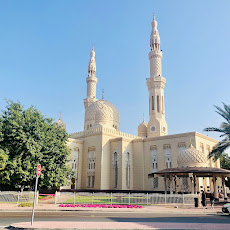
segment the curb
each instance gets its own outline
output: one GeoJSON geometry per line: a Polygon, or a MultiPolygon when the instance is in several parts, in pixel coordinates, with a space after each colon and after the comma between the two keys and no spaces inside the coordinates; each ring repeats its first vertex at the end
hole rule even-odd
{"type": "MultiPolygon", "coordinates": [[[[49,228],[19,228],[12,226],[10,226],[10,229],[21,230],[52,230],[49,228]]],[[[98,230],[98,228],[88,228],[90,229],[84,228],[65,228],[65,230],[98,230]]],[[[173,229],[165,228],[145,228],[148,230],[171,230],[173,229]]],[[[63,228],[54,228],[56,229],[51,229],[54,230],[63,230],[63,228]]],[[[180,228],[180,229],[177,230],[193,230],[191,229],[187,229],[180,228]]],[[[105,229],[107,228],[103,228],[103,230],[111,230],[111,228],[107,229],[109,228],[105,229]]],[[[139,230],[137,229],[128,229],[131,230],[139,230]]],[[[126,229],[118,229],[121,230],[128,230],[126,229]]]]}
{"type": "MultiPolygon", "coordinates": [[[[35,209],[36,213],[47,212],[93,212],[108,213],[106,214],[113,213],[146,213],[150,213],[155,214],[155,213],[159,214],[162,213],[179,214],[212,214],[217,215],[215,214],[219,214],[223,213],[221,211],[211,212],[201,212],[203,211],[195,212],[191,212],[180,210],[181,211],[172,212],[171,210],[167,210],[161,211],[160,212],[156,210],[157,211],[146,211],[138,212],[124,211],[118,210],[120,211],[111,211],[107,212],[106,210],[50,210],[44,209],[46,210],[36,210],[35,209]]],[[[22,212],[26,213],[28,212],[32,212],[32,210],[22,210],[18,211],[12,210],[0,210],[0,214],[2,212],[6,213],[7,212],[22,212]]]]}
{"type": "MultiPolygon", "coordinates": [[[[94,213],[97,212],[109,214],[110,213],[143,213],[162,214],[166,213],[169,214],[189,214],[193,215],[200,214],[204,214],[209,215],[207,214],[219,215],[223,213],[221,211],[209,212],[200,210],[195,211],[181,210],[176,209],[175,211],[171,210],[161,210],[163,211],[155,210],[145,210],[137,212],[133,211],[123,210],[110,210],[109,212],[106,210],[78,210],[80,209],[74,210],[68,210],[70,209],[64,210],[45,209],[41,209],[39,210],[35,210],[36,212],[37,213],[54,212],[52,213],[59,212],[90,212],[94,213]]],[[[3,210],[4,209],[0,210],[0,214],[2,212],[6,213],[7,212],[19,212],[30,213],[33,211],[31,210],[16,210],[10,209],[12,210],[7,209],[3,210]]]]}

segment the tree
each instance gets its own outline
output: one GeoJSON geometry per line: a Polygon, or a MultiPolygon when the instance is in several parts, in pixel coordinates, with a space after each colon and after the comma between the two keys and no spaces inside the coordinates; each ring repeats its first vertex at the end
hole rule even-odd
{"type": "Polygon", "coordinates": [[[219,108],[221,107],[216,106],[214,107],[218,110],[216,112],[224,118],[225,120],[226,121],[222,122],[219,128],[211,127],[205,128],[204,131],[213,131],[222,134],[219,136],[225,138],[217,144],[210,153],[208,157],[211,158],[213,157],[215,161],[221,157],[225,150],[229,148],[230,146],[230,106],[223,103],[224,109],[219,108]]]}
{"type": "MultiPolygon", "coordinates": [[[[7,160],[8,160],[8,156],[6,152],[2,149],[0,147],[0,170],[3,170],[5,168],[7,160]]],[[[0,142],[3,138],[3,135],[1,131],[2,129],[2,121],[0,118],[0,142]]]]}
{"type": "MultiPolygon", "coordinates": [[[[223,153],[220,158],[220,162],[221,168],[223,168],[229,170],[230,170],[230,158],[228,154],[224,153],[223,153]]],[[[227,185],[230,189],[230,179],[229,176],[227,181],[225,181],[226,187],[227,185]]]]}
{"type": "Polygon", "coordinates": [[[2,149],[2,153],[0,152],[5,160],[4,168],[0,169],[0,184],[3,186],[7,186],[12,189],[19,186],[32,188],[35,184],[36,172],[36,166],[40,163],[42,167],[42,171],[39,182],[40,187],[47,188],[56,188],[65,185],[70,179],[72,175],[71,169],[67,166],[68,158],[70,151],[66,144],[68,137],[68,135],[64,129],[57,127],[53,124],[53,120],[44,116],[36,108],[32,106],[26,109],[18,102],[7,101],[7,106],[0,117],[1,124],[0,129],[1,137],[0,142],[0,146],[2,149]]]}

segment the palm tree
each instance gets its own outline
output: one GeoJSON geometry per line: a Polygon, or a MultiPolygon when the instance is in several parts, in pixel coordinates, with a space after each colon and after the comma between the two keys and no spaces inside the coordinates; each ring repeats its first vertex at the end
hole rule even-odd
{"type": "Polygon", "coordinates": [[[222,122],[219,128],[211,127],[205,128],[204,131],[212,131],[221,133],[220,137],[224,137],[224,139],[217,144],[209,154],[208,157],[209,159],[213,157],[215,161],[221,157],[226,149],[230,147],[230,106],[223,103],[224,109],[219,108],[221,107],[215,106],[216,110],[217,108],[216,112],[224,118],[225,120],[226,121],[222,122]]]}

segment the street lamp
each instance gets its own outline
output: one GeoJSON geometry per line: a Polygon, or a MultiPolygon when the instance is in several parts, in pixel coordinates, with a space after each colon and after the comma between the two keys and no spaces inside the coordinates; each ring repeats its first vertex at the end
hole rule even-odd
{"type": "Polygon", "coordinates": [[[77,164],[75,160],[74,160],[73,164],[73,168],[72,169],[74,173],[74,178],[75,176],[74,180],[75,178],[75,182],[74,186],[75,184],[74,188],[76,191],[77,187],[77,164]]]}

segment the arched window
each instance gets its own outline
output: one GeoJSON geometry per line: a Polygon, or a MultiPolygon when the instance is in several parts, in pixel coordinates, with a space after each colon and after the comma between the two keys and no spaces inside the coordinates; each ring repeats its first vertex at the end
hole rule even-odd
{"type": "Polygon", "coordinates": [[[154,96],[152,96],[152,110],[156,109],[154,107],[154,96]]]}
{"type": "Polygon", "coordinates": [[[96,161],[96,153],[94,149],[93,150],[89,150],[88,153],[88,167],[87,171],[88,177],[87,187],[93,188],[95,183],[94,184],[95,180],[95,169],[96,163],[95,165],[96,161]]]}
{"type": "Polygon", "coordinates": [[[117,188],[118,184],[118,159],[117,152],[115,152],[114,155],[114,188],[117,188]]]}
{"type": "Polygon", "coordinates": [[[130,154],[128,151],[126,154],[126,187],[129,188],[130,188],[130,162],[131,164],[130,158],[130,154]]]}
{"type": "Polygon", "coordinates": [[[171,168],[172,166],[172,159],[171,146],[169,145],[167,145],[163,147],[164,149],[165,163],[166,168],[171,168]]]}
{"type": "Polygon", "coordinates": [[[164,113],[164,100],[162,95],[162,113],[164,113]]]}
{"type": "Polygon", "coordinates": [[[160,108],[159,99],[159,95],[157,95],[157,112],[160,112],[160,108]]]}
{"type": "Polygon", "coordinates": [[[149,98],[149,114],[151,110],[151,104],[150,101],[151,103],[151,98],[149,98]]]}

